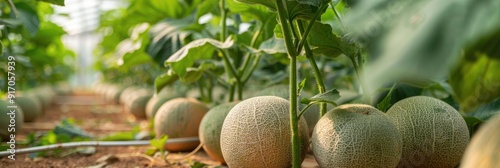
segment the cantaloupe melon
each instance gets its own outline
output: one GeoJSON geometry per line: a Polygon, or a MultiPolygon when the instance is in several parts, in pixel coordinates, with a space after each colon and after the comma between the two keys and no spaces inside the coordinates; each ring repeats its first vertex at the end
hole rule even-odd
{"type": "Polygon", "coordinates": [[[121,104],[125,104],[125,103],[130,97],[133,92],[139,89],[141,89],[141,87],[133,86],[129,86],[131,87],[126,87],[122,92],[120,95],[119,102],[121,104]]]}
{"type": "Polygon", "coordinates": [[[124,88],[118,85],[110,85],[106,91],[105,90],[104,96],[106,101],[109,102],[116,104],[119,104],[120,95],[124,89],[124,88]]]}
{"type": "Polygon", "coordinates": [[[460,167],[463,168],[498,168],[500,165],[500,130],[499,132],[500,124],[500,114],[499,114],[489,119],[485,124],[481,126],[477,133],[473,135],[472,139],[466,149],[460,167]]]}
{"type": "MultiPolygon", "coordinates": [[[[292,156],[291,149],[291,134],[289,120],[289,101],[280,97],[272,96],[259,96],[244,100],[234,106],[226,117],[223,124],[221,134],[221,148],[224,159],[229,167],[248,168],[248,167],[259,168],[269,167],[276,168],[291,167],[292,156]]],[[[309,135],[305,119],[302,116],[299,121],[299,136],[301,140],[301,153],[304,157],[308,147],[309,135]]]]}
{"type": "Polygon", "coordinates": [[[146,118],[146,114],[145,109],[146,109],[146,105],[151,98],[152,96],[152,94],[139,94],[137,95],[132,95],[124,105],[125,109],[125,112],[132,114],[135,118],[140,119],[144,119],[146,118]]]}
{"type": "Polygon", "coordinates": [[[21,131],[22,128],[24,117],[22,109],[16,104],[10,104],[8,101],[4,100],[0,100],[0,114],[4,115],[0,118],[0,136],[2,139],[2,141],[7,141],[11,138],[10,137],[11,134],[15,134],[21,131]],[[16,130],[11,130],[16,132],[9,132],[9,125],[13,124],[15,129],[16,130]],[[16,110],[15,111],[14,115],[10,115],[12,110],[16,110]],[[8,106],[17,106],[17,108],[8,108],[8,106]],[[15,118],[12,120],[11,116],[15,118]]]}
{"type": "Polygon", "coordinates": [[[182,97],[183,95],[180,93],[179,93],[173,89],[168,87],[164,87],[159,93],[154,95],[148,102],[146,106],[146,117],[149,119],[155,118],[154,117],[159,108],[166,102],[174,98],[182,97]]]}
{"type": "Polygon", "coordinates": [[[386,113],[388,117],[395,121],[397,127],[401,134],[403,141],[403,155],[398,167],[406,167],[439,168],[454,167],[459,164],[469,139],[469,134],[467,126],[464,120],[457,110],[443,101],[435,98],[424,96],[415,96],[398,101],[386,113]]]}
{"type": "Polygon", "coordinates": [[[397,166],[401,157],[402,149],[402,142],[401,137],[393,121],[389,119],[386,115],[372,106],[360,104],[346,104],[337,107],[326,113],[318,122],[314,130],[312,137],[312,144],[313,150],[316,160],[321,167],[355,168],[383,167],[392,168],[397,166]]]}
{"type": "Polygon", "coordinates": [[[225,163],[220,146],[220,137],[223,123],[227,115],[230,111],[238,102],[230,102],[232,103],[227,103],[216,106],[210,109],[207,113],[203,118],[200,124],[199,133],[200,142],[203,143],[203,148],[209,156],[213,158],[222,163],[225,163]]]}
{"type": "MultiPolygon", "coordinates": [[[[198,137],[199,126],[202,119],[205,114],[208,110],[207,106],[196,99],[190,98],[175,98],[163,104],[159,109],[156,114],[154,118],[154,128],[157,138],[167,134],[170,138],[193,137],[198,137]]],[[[200,143],[187,143],[177,146],[165,146],[165,149],[171,151],[187,151],[192,150],[197,147],[200,143]]]]}
{"type": "MultiPolygon", "coordinates": [[[[259,96],[275,96],[283,98],[288,100],[289,98],[289,86],[287,85],[273,85],[275,86],[268,87],[253,94],[254,97],[259,96]]],[[[310,135],[311,134],[316,124],[320,117],[319,110],[319,106],[316,104],[312,106],[304,113],[304,119],[305,117],[308,127],[310,135]]],[[[299,100],[304,97],[311,97],[311,94],[307,93],[308,92],[303,92],[299,99],[299,100]]],[[[305,107],[305,105],[301,104],[300,105],[301,108],[305,107]]]]}
{"type": "Polygon", "coordinates": [[[42,106],[38,99],[33,95],[25,95],[27,94],[20,96],[16,96],[15,101],[22,110],[23,111],[24,121],[27,122],[31,122],[33,121],[41,115],[42,115],[42,106]]]}
{"type": "Polygon", "coordinates": [[[54,101],[55,94],[51,88],[43,86],[44,87],[39,87],[34,90],[31,91],[31,94],[33,94],[38,98],[42,105],[43,109],[46,109],[50,107],[54,101]]]}

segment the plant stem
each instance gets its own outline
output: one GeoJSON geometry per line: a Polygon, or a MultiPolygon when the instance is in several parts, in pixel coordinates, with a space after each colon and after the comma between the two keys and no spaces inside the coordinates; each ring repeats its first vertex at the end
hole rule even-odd
{"type": "Polygon", "coordinates": [[[335,6],[338,4],[333,4],[333,2],[330,2],[331,7],[336,17],[339,21],[339,22],[341,25],[343,31],[346,31],[346,28],[341,17],[339,13],[336,9],[335,6]]]}
{"type": "MultiPolygon", "coordinates": [[[[326,88],[324,83],[322,74],[317,64],[312,51],[307,42],[305,42],[304,47],[307,59],[308,59],[312,67],[314,74],[316,82],[317,87],[320,94],[326,92],[326,88]]],[[[326,103],[319,103],[320,116],[322,116],[326,113],[327,105],[326,103]]],[[[298,21],[298,25],[300,32],[303,32],[303,26],[302,22],[298,21]]],[[[311,24],[312,23],[308,24],[311,25],[311,24]]],[[[304,39],[304,37],[301,38],[304,39]]]]}
{"type": "Polygon", "coordinates": [[[292,156],[292,168],[301,168],[301,148],[298,127],[297,103],[297,65],[296,51],[294,47],[293,41],[293,37],[290,31],[291,24],[288,19],[288,15],[287,11],[285,7],[286,0],[276,0],[280,25],[283,32],[285,43],[287,50],[288,55],[290,58],[290,80],[289,84],[290,106],[290,120],[291,134],[292,156]]]}
{"type": "Polygon", "coordinates": [[[221,18],[220,27],[221,25],[220,41],[225,41],[226,35],[226,23],[227,15],[227,11],[225,7],[225,0],[220,0],[219,3],[219,5],[221,13],[221,18]]]}
{"type": "Polygon", "coordinates": [[[229,94],[230,98],[229,96],[229,102],[232,102],[234,99],[235,88],[235,84],[233,83],[232,82],[229,86],[229,94]]]}
{"type": "Polygon", "coordinates": [[[307,38],[308,35],[317,18],[321,15],[321,11],[325,10],[328,6],[328,5],[323,3],[320,7],[320,9],[316,12],[314,16],[309,22],[308,26],[302,34],[302,38],[301,39],[297,45],[297,53],[300,53],[305,42],[306,42],[307,38]]]}
{"type": "MultiPolygon", "coordinates": [[[[238,91],[238,99],[241,99],[242,97],[241,93],[243,88],[242,85],[239,73],[237,73],[237,69],[233,66],[230,60],[230,57],[226,49],[222,49],[221,51],[224,62],[224,67],[225,65],[226,70],[229,70],[228,75],[228,79],[230,80],[235,78],[236,82],[229,82],[230,84],[230,96],[229,101],[233,101],[234,99],[235,87],[237,87],[238,91]]],[[[225,41],[226,37],[226,31],[227,27],[226,23],[227,17],[227,10],[225,6],[225,0],[221,0],[219,1],[219,5],[221,12],[221,16],[220,27],[221,25],[220,41],[225,41]]]]}

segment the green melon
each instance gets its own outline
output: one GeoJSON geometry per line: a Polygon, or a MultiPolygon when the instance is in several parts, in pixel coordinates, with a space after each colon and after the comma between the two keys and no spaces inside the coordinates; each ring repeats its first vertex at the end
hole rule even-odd
{"type": "Polygon", "coordinates": [[[32,91],[31,94],[35,95],[39,100],[41,102],[42,106],[43,109],[47,109],[51,106],[54,101],[54,97],[55,95],[52,89],[45,87],[39,87],[32,91]]]}
{"type": "Polygon", "coordinates": [[[132,93],[124,105],[125,109],[125,112],[130,113],[136,118],[138,119],[142,119],[146,118],[146,114],[145,109],[146,111],[146,106],[148,102],[151,98],[153,93],[147,92],[136,91],[136,93],[132,93]]]}
{"type": "Polygon", "coordinates": [[[22,96],[16,96],[15,100],[19,107],[22,109],[25,123],[26,122],[31,122],[35,120],[37,118],[42,115],[42,106],[38,99],[33,95],[24,95],[22,96]]]}
{"type": "Polygon", "coordinates": [[[336,107],[325,114],[318,122],[314,130],[312,137],[312,147],[316,160],[321,167],[357,168],[382,167],[393,168],[397,166],[400,160],[402,151],[402,142],[401,137],[393,121],[389,119],[386,115],[372,106],[360,104],[347,104],[336,107]]]}
{"type": "Polygon", "coordinates": [[[211,157],[222,163],[225,163],[222,153],[220,145],[220,137],[223,123],[227,115],[230,111],[238,102],[230,102],[232,103],[227,103],[219,105],[210,109],[207,113],[203,118],[200,124],[199,133],[200,142],[203,143],[203,148],[207,153],[211,157]]]}
{"type": "Polygon", "coordinates": [[[124,89],[120,86],[116,85],[110,85],[106,91],[105,90],[104,97],[107,102],[110,102],[115,104],[119,104],[120,95],[124,89]]]}
{"type": "Polygon", "coordinates": [[[141,89],[141,87],[133,86],[129,86],[131,87],[125,87],[127,88],[123,89],[122,93],[120,94],[119,103],[121,104],[125,104],[128,99],[130,98],[134,91],[141,89]]]}
{"type": "Polygon", "coordinates": [[[403,141],[403,153],[402,158],[399,164],[400,167],[444,168],[449,167],[454,167],[459,164],[469,139],[469,134],[467,126],[464,120],[457,110],[443,101],[435,98],[423,96],[416,96],[397,101],[387,112],[387,116],[393,120],[401,134],[403,141]]]}
{"type": "MultiPolygon", "coordinates": [[[[154,128],[157,138],[167,134],[170,138],[195,137],[198,137],[199,126],[202,119],[205,114],[208,110],[205,104],[202,103],[195,99],[189,98],[175,98],[163,104],[159,109],[156,114],[154,118],[154,128]]],[[[197,147],[200,143],[184,143],[177,146],[165,146],[165,149],[171,151],[187,151],[192,150],[197,147]]]]}
{"type": "Polygon", "coordinates": [[[487,121],[478,131],[472,138],[470,143],[466,149],[460,167],[463,168],[498,168],[500,165],[500,130],[499,132],[500,124],[500,114],[497,115],[487,121]]]}
{"type": "Polygon", "coordinates": [[[0,114],[4,115],[0,118],[0,136],[2,139],[2,141],[7,141],[11,138],[10,137],[11,134],[15,134],[21,131],[22,128],[24,117],[22,109],[16,104],[10,104],[8,101],[4,100],[0,100],[0,114]],[[10,114],[8,113],[15,109],[15,115],[12,115],[12,117],[16,117],[12,120],[12,119],[10,114]],[[15,128],[15,130],[10,130],[12,132],[9,132],[10,127],[8,126],[12,124],[16,125],[12,128],[15,128]],[[17,108],[8,108],[8,106],[17,106],[17,108]]]}
{"type": "Polygon", "coordinates": [[[146,117],[149,119],[155,118],[154,117],[159,108],[166,102],[174,98],[182,97],[183,95],[175,90],[169,87],[164,87],[159,93],[154,95],[148,102],[146,106],[146,117]]]}
{"type": "MultiPolygon", "coordinates": [[[[247,99],[234,106],[226,117],[223,124],[221,132],[221,141],[220,143],[223,156],[228,166],[241,168],[250,167],[261,168],[265,167],[274,168],[291,167],[292,156],[291,145],[291,136],[289,120],[289,101],[280,97],[272,96],[260,96],[247,99]]],[[[302,116],[299,121],[299,136],[301,140],[301,153],[304,157],[308,147],[309,135],[305,119],[302,116]]]]}

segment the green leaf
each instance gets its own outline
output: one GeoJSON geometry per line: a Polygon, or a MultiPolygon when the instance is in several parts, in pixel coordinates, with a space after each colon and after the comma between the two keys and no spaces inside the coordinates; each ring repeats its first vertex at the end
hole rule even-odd
{"type": "Polygon", "coordinates": [[[397,80],[403,77],[408,78],[424,78],[433,80],[445,77],[447,72],[459,59],[461,49],[478,38],[497,30],[500,26],[500,13],[497,9],[500,4],[497,0],[484,0],[479,3],[473,0],[443,1],[422,0],[418,1],[404,1],[381,0],[377,1],[359,1],[356,6],[351,9],[345,20],[355,38],[367,45],[370,56],[364,70],[363,81],[370,84],[366,87],[367,93],[371,93],[388,82],[397,80]]]}
{"type": "Polygon", "coordinates": [[[381,102],[377,104],[377,107],[380,111],[385,112],[389,109],[391,105],[391,101],[392,93],[397,85],[396,82],[391,88],[388,93],[385,97],[381,102]]]}
{"type": "Polygon", "coordinates": [[[90,138],[94,137],[84,131],[83,130],[66,119],[65,119],[61,121],[61,124],[57,125],[52,132],[58,135],[66,134],[67,135],[70,137],[79,137],[90,138]]]}
{"type": "Polygon", "coordinates": [[[202,64],[195,68],[196,67],[188,67],[186,70],[186,74],[185,76],[180,78],[181,82],[188,83],[193,83],[198,81],[202,77],[203,73],[204,72],[210,69],[214,69],[216,67],[214,63],[210,62],[203,62],[202,64]]]}
{"type": "Polygon", "coordinates": [[[42,1],[57,5],[61,6],[65,6],[65,1],[63,0],[36,0],[38,1],[42,1]]]}
{"type": "Polygon", "coordinates": [[[243,21],[251,21],[252,19],[256,19],[262,22],[270,18],[275,18],[277,16],[265,7],[260,5],[249,5],[239,2],[236,1],[238,0],[226,0],[229,11],[233,13],[237,13],[241,15],[243,21]]]}
{"type": "MultiPolygon", "coordinates": [[[[288,10],[288,15],[290,19],[299,19],[297,18],[309,20],[314,17],[315,13],[319,10],[319,6],[313,5],[310,4],[319,4],[316,2],[306,2],[309,0],[301,0],[301,2],[294,0],[293,1],[287,0],[286,3],[286,7],[288,10]]],[[[245,7],[245,6],[234,3],[228,2],[230,8],[234,8],[233,11],[239,11],[238,8],[241,8],[243,11],[248,12],[252,12],[259,13],[259,10],[261,9],[259,5],[262,5],[268,8],[272,11],[277,11],[276,8],[276,1],[272,0],[235,0],[235,1],[248,4],[252,4],[252,6],[250,7],[245,7]],[[258,10],[250,10],[249,8],[255,7],[253,6],[258,6],[259,8],[258,10]],[[258,5],[253,5],[255,4],[260,4],[258,5]]],[[[264,17],[258,16],[257,16],[262,22],[263,18],[270,17],[268,16],[262,16],[264,17]]],[[[320,12],[324,14],[324,11],[320,12]]],[[[317,1],[319,0],[315,0],[313,1],[317,1]]],[[[246,5],[249,6],[251,5],[246,5]]]]}
{"type": "Polygon", "coordinates": [[[113,133],[109,135],[103,136],[105,137],[100,138],[101,141],[128,141],[135,140],[135,134],[138,133],[134,131],[130,131],[128,132],[121,132],[113,133]]]}
{"type": "Polygon", "coordinates": [[[147,53],[157,62],[161,65],[165,62],[166,59],[180,49],[185,41],[185,37],[191,34],[190,29],[202,28],[202,26],[197,24],[194,15],[187,16],[189,17],[178,19],[166,19],[160,22],[153,25],[149,31],[149,40],[150,42],[146,49],[147,53]]]}
{"type": "Polygon", "coordinates": [[[229,38],[224,42],[220,42],[213,39],[206,38],[193,41],[188,44],[169,57],[165,62],[165,66],[171,67],[174,72],[182,78],[184,78],[187,74],[187,68],[193,66],[196,61],[209,59],[213,57],[213,54],[216,49],[225,49],[229,48],[233,46],[234,41],[229,38]]]}
{"type": "Polygon", "coordinates": [[[494,58],[480,52],[477,53],[469,54],[463,57],[459,64],[451,73],[449,78],[449,82],[455,94],[456,99],[459,103],[462,111],[469,112],[480,105],[491,101],[496,98],[500,97],[500,59],[494,58]]]}
{"type": "Polygon", "coordinates": [[[485,122],[475,117],[471,116],[463,116],[464,119],[467,125],[469,132],[471,138],[478,129],[479,129],[480,125],[484,123],[485,122]]]}
{"type": "Polygon", "coordinates": [[[207,166],[206,164],[199,162],[195,161],[191,167],[192,168],[203,168],[207,166]]]}
{"type": "Polygon", "coordinates": [[[336,89],[334,89],[327,91],[327,92],[316,95],[310,98],[305,98],[301,99],[301,103],[307,104],[314,103],[324,102],[325,103],[329,103],[335,106],[337,106],[338,105],[334,102],[340,98],[340,94],[339,93],[336,89]]]}
{"type": "Polygon", "coordinates": [[[307,78],[305,78],[299,83],[298,88],[298,92],[296,92],[300,95],[302,90],[304,87],[307,81],[307,78]]]}
{"type": "Polygon", "coordinates": [[[263,53],[273,55],[271,54],[287,53],[285,44],[284,39],[280,38],[277,38],[273,37],[261,43],[261,44],[259,47],[259,49],[255,49],[248,47],[247,48],[250,52],[255,53],[263,53]]]}
{"type": "Polygon", "coordinates": [[[26,29],[28,31],[29,35],[34,36],[37,34],[39,29],[40,21],[39,17],[35,9],[30,4],[23,2],[17,2],[19,3],[15,3],[15,5],[18,11],[18,15],[17,19],[19,19],[26,29]]]}
{"type": "Polygon", "coordinates": [[[164,147],[164,146],[166,143],[168,139],[168,136],[167,135],[163,135],[160,139],[156,138],[155,138],[151,140],[150,141],[151,146],[152,146],[160,150],[161,151],[163,151],[164,147]]]}
{"type": "Polygon", "coordinates": [[[0,57],[3,53],[3,47],[4,47],[2,42],[0,40],[0,57]]]}
{"type": "Polygon", "coordinates": [[[179,79],[180,78],[171,71],[168,72],[157,77],[156,78],[154,83],[155,87],[155,93],[159,93],[163,88],[173,83],[179,79]]]}
{"type": "Polygon", "coordinates": [[[500,114],[500,98],[496,98],[494,101],[484,104],[480,106],[474,110],[467,113],[467,117],[468,116],[474,117],[481,120],[486,121],[496,114],[500,114]]]}
{"type": "Polygon", "coordinates": [[[296,0],[298,3],[306,5],[311,5],[316,7],[320,7],[320,5],[324,2],[321,0],[296,0]]]}
{"type": "Polygon", "coordinates": [[[398,84],[392,87],[391,90],[382,93],[379,97],[376,104],[378,109],[384,112],[386,112],[392,105],[401,100],[409,97],[421,95],[423,90],[422,88],[416,87],[415,86],[404,83],[398,83],[398,84]]]}
{"type": "Polygon", "coordinates": [[[324,24],[317,22],[315,22],[307,38],[310,46],[314,53],[318,54],[323,55],[330,58],[335,58],[343,53],[348,56],[354,56],[357,49],[354,44],[350,44],[344,41],[339,37],[333,33],[332,27],[328,24],[324,24]]]}
{"type": "Polygon", "coordinates": [[[152,61],[151,57],[146,53],[142,51],[135,51],[137,52],[129,53],[125,54],[122,59],[123,63],[123,64],[119,66],[124,69],[129,69],[134,66],[140,65],[142,64],[151,63],[152,61]]]}
{"type": "Polygon", "coordinates": [[[38,43],[36,44],[43,47],[47,47],[55,41],[60,39],[62,35],[66,34],[66,33],[63,29],[63,28],[52,22],[42,22],[39,30],[35,37],[32,38],[32,41],[38,43]]]}

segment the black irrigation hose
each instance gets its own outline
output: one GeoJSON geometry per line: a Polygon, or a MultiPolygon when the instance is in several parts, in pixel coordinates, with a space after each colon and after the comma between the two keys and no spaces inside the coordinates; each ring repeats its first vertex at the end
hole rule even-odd
{"type": "MultiPolygon", "coordinates": [[[[74,142],[62,143],[50,145],[32,147],[19,149],[15,149],[15,154],[24,154],[44,151],[48,151],[58,149],[70,148],[90,146],[99,147],[127,146],[145,146],[150,145],[150,140],[142,140],[140,141],[96,141],[78,142],[74,142]]],[[[199,137],[190,137],[188,138],[172,138],[167,140],[166,145],[179,145],[184,143],[188,143],[199,142],[199,137]]],[[[0,152],[0,157],[7,156],[12,154],[9,149],[6,151],[0,152]]]]}

